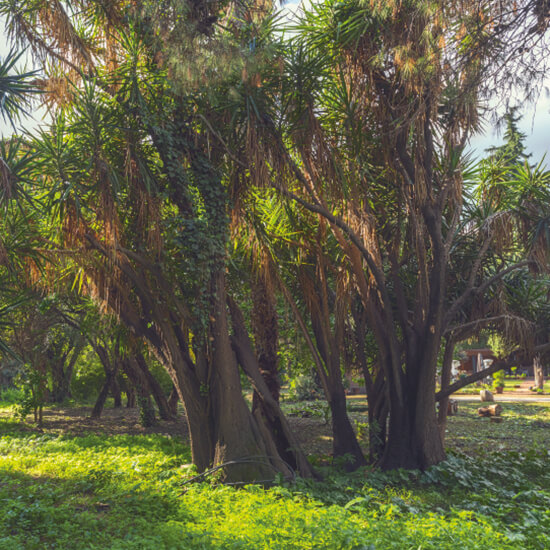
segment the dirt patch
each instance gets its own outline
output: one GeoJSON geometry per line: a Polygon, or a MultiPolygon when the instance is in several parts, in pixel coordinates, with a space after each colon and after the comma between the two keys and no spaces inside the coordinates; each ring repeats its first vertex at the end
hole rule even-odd
{"type": "MultiPolygon", "coordinates": [[[[177,436],[187,440],[188,436],[187,424],[184,416],[180,415],[175,421],[166,421],[158,420],[154,427],[144,428],[139,423],[139,409],[117,408],[109,408],[104,410],[100,419],[90,418],[92,407],[64,407],[66,408],[45,409],[43,415],[43,432],[63,434],[82,435],[93,433],[99,433],[110,435],[128,434],[132,435],[158,433],[164,435],[177,436]]],[[[33,431],[40,431],[31,421],[30,415],[24,425],[33,431]]]]}
{"type": "MultiPolygon", "coordinates": [[[[158,420],[154,426],[145,428],[139,424],[139,409],[117,408],[106,408],[99,419],[90,418],[92,407],[81,406],[45,409],[43,415],[43,429],[39,429],[31,422],[32,416],[28,416],[24,424],[26,431],[59,434],[68,434],[78,436],[96,433],[111,435],[129,434],[134,435],[156,433],[180,438],[187,442],[189,438],[188,428],[185,416],[181,408],[177,419],[173,421],[166,421],[158,420]]],[[[325,424],[321,418],[304,418],[288,417],[289,422],[300,443],[308,454],[323,455],[330,454],[332,447],[330,424],[325,424]]]]}

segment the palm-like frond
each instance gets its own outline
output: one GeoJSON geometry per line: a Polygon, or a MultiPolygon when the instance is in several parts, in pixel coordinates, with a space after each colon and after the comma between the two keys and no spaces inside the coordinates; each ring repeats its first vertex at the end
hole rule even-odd
{"type": "Polygon", "coordinates": [[[13,127],[22,114],[28,115],[27,109],[29,105],[29,94],[38,92],[30,80],[36,75],[38,71],[16,72],[17,65],[24,53],[11,50],[2,61],[0,59],[0,114],[4,121],[9,121],[13,127]]]}

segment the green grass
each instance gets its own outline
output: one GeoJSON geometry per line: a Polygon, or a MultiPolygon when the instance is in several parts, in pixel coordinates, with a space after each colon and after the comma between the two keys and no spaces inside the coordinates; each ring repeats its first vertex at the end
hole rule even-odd
{"type": "Polygon", "coordinates": [[[453,452],[447,461],[423,473],[399,471],[387,474],[365,469],[350,476],[326,468],[324,482],[300,480],[295,484],[264,489],[255,485],[239,489],[206,483],[187,485],[183,483],[193,474],[188,447],[178,439],[159,435],[87,435],[79,437],[36,432],[7,416],[0,416],[0,549],[145,549],[402,549],[509,549],[550,547],[550,474],[548,448],[550,433],[550,407],[535,404],[505,405],[505,421],[498,425],[475,417],[476,405],[460,403],[460,415],[449,420],[449,443],[468,454],[453,452]]]}

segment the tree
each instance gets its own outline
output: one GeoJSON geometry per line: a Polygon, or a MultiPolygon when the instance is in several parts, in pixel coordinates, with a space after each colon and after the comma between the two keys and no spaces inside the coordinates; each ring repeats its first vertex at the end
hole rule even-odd
{"type": "MultiPolygon", "coordinates": [[[[71,268],[78,273],[78,287],[104,304],[139,338],[144,338],[171,376],[186,411],[190,431],[193,460],[201,471],[215,464],[229,463],[225,475],[233,481],[271,478],[274,472],[290,473],[288,465],[279,455],[270,428],[252,416],[242,395],[238,370],[230,339],[226,299],[225,267],[229,207],[224,171],[224,148],[213,147],[202,121],[196,115],[198,91],[182,89],[166,72],[166,44],[175,36],[193,45],[209,39],[213,28],[202,19],[211,9],[204,5],[197,13],[176,2],[152,20],[149,16],[155,5],[143,5],[143,11],[115,2],[107,13],[96,2],[85,3],[80,11],[67,14],[61,4],[25,11],[22,17],[9,6],[9,24],[20,31],[40,59],[51,59],[69,71],[73,88],[54,69],[45,76],[44,87],[59,104],[51,130],[42,132],[31,143],[35,161],[35,181],[45,194],[54,228],[50,246],[66,256],[71,268]]],[[[296,444],[287,451],[293,467],[308,475],[312,470],[296,444]]],[[[271,402],[271,412],[286,423],[279,407],[271,402]]],[[[254,377],[260,371],[254,361],[247,372],[254,377]]],[[[271,395],[256,387],[263,400],[271,400],[271,395]]]]}
{"type": "Polygon", "coordinates": [[[384,392],[380,412],[388,415],[388,431],[382,442],[379,463],[385,468],[424,468],[445,458],[435,414],[435,376],[442,339],[467,301],[492,291],[499,280],[511,271],[526,265],[526,248],[517,247],[517,254],[491,257],[500,236],[489,215],[474,234],[479,248],[458,282],[452,267],[460,253],[457,245],[469,229],[463,213],[463,148],[479,123],[478,102],[483,90],[486,67],[503,52],[493,39],[491,25],[505,16],[491,3],[481,12],[477,2],[462,3],[460,12],[446,5],[413,2],[330,2],[315,5],[303,18],[298,36],[284,53],[283,69],[277,79],[268,68],[256,78],[263,86],[241,85],[229,108],[240,112],[242,124],[253,138],[236,153],[241,162],[263,185],[272,185],[285,197],[327,220],[347,260],[378,350],[379,390],[384,392]],[[485,269],[489,257],[492,271],[485,269]]]}

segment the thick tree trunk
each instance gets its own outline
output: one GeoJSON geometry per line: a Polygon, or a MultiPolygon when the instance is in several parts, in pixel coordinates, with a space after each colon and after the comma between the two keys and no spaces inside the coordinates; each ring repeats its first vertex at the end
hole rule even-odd
{"type": "Polygon", "coordinates": [[[533,359],[533,366],[535,382],[534,385],[535,389],[543,390],[544,386],[544,368],[541,360],[541,356],[537,354],[533,359]]]}
{"type": "Polygon", "coordinates": [[[158,319],[158,326],[163,336],[162,341],[152,342],[160,352],[158,356],[170,374],[184,407],[188,423],[193,462],[201,472],[215,466],[224,465],[222,479],[226,482],[235,483],[272,480],[277,473],[292,474],[277,455],[273,456],[274,444],[269,433],[261,430],[250,411],[242,393],[238,368],[229,337],[225,299],[225,284],[223,268],[212,274],[210,313],[210,325],[201,342],[195,337],[194,360],[189,354],[185,337],[180,331],[181,321],[174,316],[170,325],[164,320],[168,316],[163,312],[158,319]]]}
{"type": "Polygon", "coordinates": [[[280,461],[281,458],[304,477],[310,477],[315,474],[290,428],[289,424],[260,371],[257,359],[254,353],[251,342],[246,330],[242,313],[235,302],[229,298],[233,331],[232,344],[239,363],[251,381],[256,393],[261,401],[261,407],[256,408],[255,415],[260,426],[266,434],[266,438],[271,449],[271,453],[280,461]]]}
{"type": "Polygon", "coordinates": [[[271,461],[271,466],[261,464],[261,459],[257,462],[243,462],[247,460],[269,455],[268,448],[256,423],[248,408],[243,396],[237,364],[231,345],[228,325],[224,273],[220,270],[212,279],[211,327],[210,332],[212,340],[209,393],[214,440],[213,441],[213,464],[222,464],[231,461],[243,461],[224,470],[224,480],[232,482],[273,479],[277,472],[286,471],[281,465],[271,461]]]}
{"type": "Polygon", "coordinates": [[[329,404],[331,412],[333,441],[333,457],[346,457],[343,466],[346,471],[352,471],[366,464],[365,458],[361,449],[347,413],[345,390],[340,376],[334,380],[330,387],[330,391],[329,404]]]}
{"type": "Polygon", "coordinates": [[[416,365],[407,365],[407,371],[411,380],[407,385],[405,377],[401,380],[402,394],[402,401],[395,390],[395,386],[390,388],[389,417],[389,426],[388,435],[380,466],[386,470],[399,468],[423,470],[430,466],[438,463],[445,459],[445,454],[436,416],[435,397],[435,355],[432,364],[428,362],[421,362],[416,365]]]}

